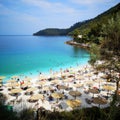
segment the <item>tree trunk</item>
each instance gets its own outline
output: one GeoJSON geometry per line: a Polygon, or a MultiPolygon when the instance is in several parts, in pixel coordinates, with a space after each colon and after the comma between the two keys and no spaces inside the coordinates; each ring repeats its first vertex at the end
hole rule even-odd
{"type": "Polygon", "coordinates": [[[119,85],[120,77],[116,82],[116,91],[115,92],[116,100],[118,100],[118,95],[119,85]]]}

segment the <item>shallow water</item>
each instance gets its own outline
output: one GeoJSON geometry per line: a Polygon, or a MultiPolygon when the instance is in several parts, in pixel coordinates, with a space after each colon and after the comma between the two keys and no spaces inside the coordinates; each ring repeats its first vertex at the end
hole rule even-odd
{"type": "Polygon", "coordinates": [[[31,73],[36,74],[40,72],[49,72],[51,68],[53,70],[58,70],[61,68],[66,68],[68,67],[78,65],[76,64],[82,65],[87,63],[89,59],[89,54],[86,50],[75,47],[68,45],[65,44],[65,41],[72,39],[69,37],[64,36],[60,37],[49,37],[29,36],[0,36],[0,75],[10,76],[20,74],[29,74],[31,73]]]}

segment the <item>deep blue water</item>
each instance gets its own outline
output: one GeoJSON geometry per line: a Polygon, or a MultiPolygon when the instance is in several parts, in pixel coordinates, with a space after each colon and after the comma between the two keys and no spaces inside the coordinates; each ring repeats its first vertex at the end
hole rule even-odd
{"type": "Polygon", "coordinates": [[[0,75],[6,75],[4,76],[12,75],[33,73],[42,72],[47,72],[51,69],[55,70],[59,70],[61,68],[65,68],[69,66],[74,66],[77,64],[81,64],[79,65],[85,64],[88,62],[89,58],[89,53],[85,50],[65,44],[64,42],[71,39],[70,37],[48,37],[30,36],[0,36],[0,75]]]}

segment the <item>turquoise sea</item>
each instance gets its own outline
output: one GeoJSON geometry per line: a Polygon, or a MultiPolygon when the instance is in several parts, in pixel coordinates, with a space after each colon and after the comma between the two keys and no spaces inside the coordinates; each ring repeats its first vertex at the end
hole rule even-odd
{"type": "Polygon", "coordinates": [[[89,54],[86,50],[75,47],[65,44],[65,41],[71,40],[72,38],[64,36],[60,37],[50,37],[32,36],[0,36],[0,75],[10,76],[24,74],[29,75],[27,74],[34,75],[38,74],[41,72],[47,73],[51,70],[50,69],[57,71],[61,69],[60,68],[64,69],[71,66],[76,66],[77,64],[82,65],[87,63],[89,59],[89,54]]]}

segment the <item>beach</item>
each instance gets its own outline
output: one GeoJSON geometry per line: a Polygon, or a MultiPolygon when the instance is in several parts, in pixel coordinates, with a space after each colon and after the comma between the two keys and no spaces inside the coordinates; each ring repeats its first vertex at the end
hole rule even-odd
{"type": "Polygon", "coordinates": [[[23,75],[22,80],[20,76],[12,76],[5,84],[1,85],[0,89],[0,93],[3,93],[7,98],[6,102],[4,103],[8,106],[12,106],[13,110],[19,112],[24,109],[26,108],[30,108],[30,107],[36,110],[42,107],[46,109],[46,110],[55,111],[53,110],[60,111],[70,111],[74,109],[78,109],[91,107],[96,106],[102,108],[109,106],[109,102],[110,103],[112,99],[112,95],[113,95],[116,89],[116,83],[114,82],[108,82],[108,80],[106,77],[106,73],[104,72],[100,72],[96,73],[96,70],[90,65],[89,64],[82,66],[78,66],[74,68],[72,67],[69,68],[64,70],[60,69],[59,72],[57,72],[51,71],[48,75],[41,73],[37,76],[33,78],[29,76],[24,76],[23,75]]]}

